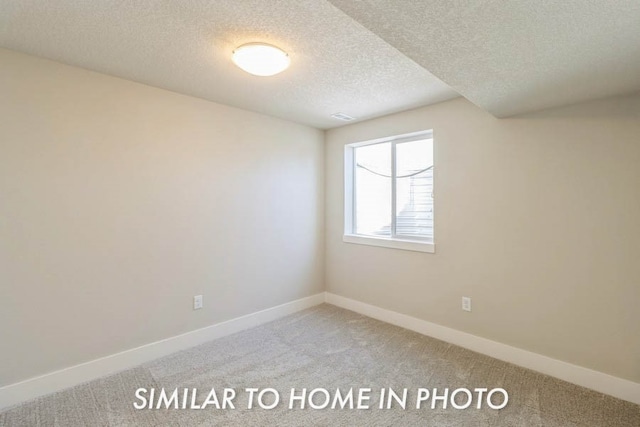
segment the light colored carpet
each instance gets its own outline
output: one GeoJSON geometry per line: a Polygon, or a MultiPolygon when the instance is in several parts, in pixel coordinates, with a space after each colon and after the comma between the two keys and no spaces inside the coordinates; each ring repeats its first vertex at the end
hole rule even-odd
{"type": "Polygon", "coordinates": [[[162,358],[144,365],[11,408],[0,414],[0,426],[207,426],[211,425],[266,426],[539,426],[640,426],[640,406],[610,397],[369,318],[325,304],[240,333],[162,358]],[[287,409],[290,388],[305,388],[348,391],[349,387],[399,390],[407,388],[411,397],[405,411],[396,405],[391,409],[378,409],[378,395],[372,392],[371,409],[287,409]],[[140,387],[172,390],[177,387],[197,388],[206,394],[210,389],[234,388],[238,393],[235,410],[134,409],[135,390],[140,387]],[[509,404],[502,410],[469,408],[462,410],[439,407],[415,409],[415,391],[419,388],[447,388],[503,387],[509,394],[509,404]],[[274,410],[246,409],[247,401],[244,390],[249,387],[277,389],[284,399],[274,410]]]}

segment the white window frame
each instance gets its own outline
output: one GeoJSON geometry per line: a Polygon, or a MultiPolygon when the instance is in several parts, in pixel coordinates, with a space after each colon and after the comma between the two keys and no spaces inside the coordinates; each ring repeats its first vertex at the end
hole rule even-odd
{"type": "MultiPolygon", "coordinates": [[[[351,243],[422,252],[435,253],[435,241],[431,239],[422,239],[400,238],[396,236],[389,237],[361,235],[354,232],[355,214],[355,172],[354,149],[363,146],[391,142],[392,146],[392,176],[395,176],[395,144],[425,139],[433,139],[433,130],[422,131],[354,143],[345,145],[344,160],[344,227],[343,242],[351,243]]],[[[396,222],[396,197],[395,180],[392,180],[392,223],[396,222]]],[[[434,218],[434,230],[435,228],[435,216],[434,218]]],[[[396,229],[392,225],[392,230],[396,229]]]]}

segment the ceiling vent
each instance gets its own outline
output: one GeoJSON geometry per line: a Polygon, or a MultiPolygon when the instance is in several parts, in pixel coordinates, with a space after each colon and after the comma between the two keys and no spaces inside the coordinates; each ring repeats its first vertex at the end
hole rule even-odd
{"type": "Polygon", "coordinates": [[[346,114],[339,112],[331,115],[332,118],[338,119],[344,121],[350,121],[354,120],[354,117],[352,117],[346,114]]]}

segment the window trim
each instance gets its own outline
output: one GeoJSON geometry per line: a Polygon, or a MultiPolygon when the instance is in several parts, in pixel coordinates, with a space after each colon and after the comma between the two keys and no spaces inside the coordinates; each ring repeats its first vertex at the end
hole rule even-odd
{"type": "MultiPolygon", "coordinates": [[[[347,144],[344,149],[344,223],[343,242],[398,249],[431,253],[435,253],[435,240],[426,240],[397,237],[370,236],[353,233],[355,222],[355,186],[356,166],[354,160],[354,149],[363,146],[392,142],[392,176],[395,176],[396,165],[395,160],[395,144],[429,138],[433,140],[433,129],[421,131],[347,144]]],[[[392,179],[392,229],[395,233],[396,211],[396,202],[395,198],[396,186],[396,180],[392,179]]],[[[434,229],[435,227],[435,212],[434,214],[434,229]]]]}

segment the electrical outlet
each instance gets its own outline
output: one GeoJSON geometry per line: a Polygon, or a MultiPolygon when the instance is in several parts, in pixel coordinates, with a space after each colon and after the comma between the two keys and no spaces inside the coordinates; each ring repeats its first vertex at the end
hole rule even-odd
{"type": "Polygon", "coordinates": [[[193,299],[193,304],[194,310],[197,310],[203,308],[203,296],[201,295],[195,295],[193,299]]]}
{"type": "Polygon", "coordinates": [[[471,312],[471,298],[469,297],[462,297],[462,310],[466,311],[471,312]]]}

